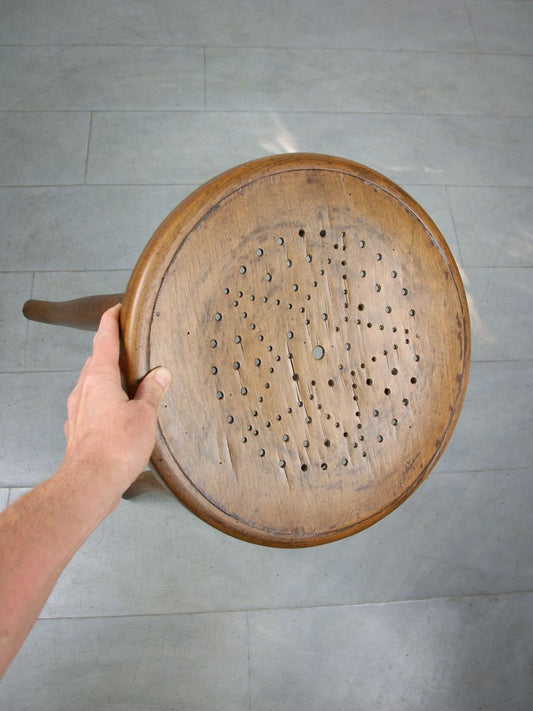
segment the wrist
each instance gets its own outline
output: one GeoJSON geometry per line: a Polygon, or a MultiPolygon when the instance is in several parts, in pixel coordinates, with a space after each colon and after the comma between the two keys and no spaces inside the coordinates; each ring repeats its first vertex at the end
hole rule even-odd
{"type": "Polygon", "coordinates": [[[105,460],[93,457],[89,458],[66,456],[54,476],[69,493],[73,500],[83,500],[88,511],[96,518],[102,520],[116,508],[120,502],[122,494],[127,485],[123,486],[124,477],[117,467],[105,460]]]}

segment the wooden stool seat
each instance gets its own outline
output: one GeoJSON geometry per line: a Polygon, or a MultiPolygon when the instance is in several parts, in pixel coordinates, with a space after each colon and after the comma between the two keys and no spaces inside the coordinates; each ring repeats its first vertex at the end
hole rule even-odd
{"type": "Polygon", "coordinates": [[[133,272],[124,297],[121,318],[127,380],[131,388],[152,368],[164,364],[173,372],[173,382],[161,407],[152,465],[173,493],[194,513],[226,533],[258,544],[294,547],[325,543],[362,530],[395,509],[424,480],[445,448],[459,415],[467,383],[470,349],[468,310],[459,272],[443,236],[422,208],[398,186],[373,170],[347,160],[311,154],[290,154],[261,159],[229,170],[195,191],[166,218],[146,247],[133,272]]]}

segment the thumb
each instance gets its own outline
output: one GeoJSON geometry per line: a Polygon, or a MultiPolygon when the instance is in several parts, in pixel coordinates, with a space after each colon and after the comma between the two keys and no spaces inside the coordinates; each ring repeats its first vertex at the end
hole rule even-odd
{"type": "Polygon", "coordinates": [[[172,378],[170,371],[164,367],[158,367],[148,373],[142,380],[137,389],[134,400],[142,400],[151,404],[156,411],[169,386],[172,378]]]}

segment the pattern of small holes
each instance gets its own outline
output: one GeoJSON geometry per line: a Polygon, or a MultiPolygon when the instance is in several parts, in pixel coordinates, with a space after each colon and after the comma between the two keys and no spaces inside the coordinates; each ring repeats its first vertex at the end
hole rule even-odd
{"type": "Polygon", "coordinates": [[[376,250],[369,239],[360,239],[355,231],[318,229],[307,226],[265,240],[260,247],[253,247],[220,289],[220,295],[210,322],[215,326],[208,335],[209,346],[216,353],[219,343],[229,335],[223,329],[225,320],[242,325],[232,337],[239,360],[233,361],[233,370],[238,377],[237,388],[224,370],[224,363],[212,358],[213,391],[228,425],[237,431],[242,447],[251,446],[249,434],[256,438],[255,451],[260,460],[274,459],[280,469],[289,470],[294,466],[304,473],[311,467],[326,471],[329,465],[354,466],[378,454],[381,443],[397,436],[410,403],[406,382],[411,389],[418,386],[421,360],[413,345],[420,340],[410,286],[405,284],[397,258],[382,245],[376,250]],[[275,387],[277,368],[282,378],[289,372],[294,386],[294,403],[285,410],[262,417],[267,392],[275,387]],[[292,315],[291,326],[275,344],[266,344],[262,326],[262,308],[282,307],[292,315]],[[297,373],[293,351],[303,347],[311,354],[317,368],[297,373]],[[341,421],[335,413],[335,398],[351,397],[354,409],[351,421],[341,421]],[[296,443],[290,435],[291,418],[303,416],[311,436],[296,443]],[[332,421],[343,438],[323,437],[318,445],[313,421],[323,433],[332,421]],[[242,417],[242,408],[231,408],[234,391],[249,403],[249,415],[242,417]],[[341,309],[323,310],[324,294],[336,293],[341,309]],[[250,362],[266,376],[259,391],[256,377],[246,378],[250,362]],[[373,349],[366,362],[357,361],[361,340],[373,349]],[[378,391],[375,384],[384,371],[390,374],[388,385],[378,391]],[[393,309],[388,300],[401,295],[406,306],[402,309],[393,309]],[[236,319],[234,310],[248,302],[248,308],[236,319]],[[337,348],[332,333],[341,334],[341,347],[337,348]],[[248,329],[244,329],[244,320],[250,320],[248,329]],[[227,398],[224,388],[231,388],[227,398]],[[369,294],[363,301],[360,294],[369,294]]]}

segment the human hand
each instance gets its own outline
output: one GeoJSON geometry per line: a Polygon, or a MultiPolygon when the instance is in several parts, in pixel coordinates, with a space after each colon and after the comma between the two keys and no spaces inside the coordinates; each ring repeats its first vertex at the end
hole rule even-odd
{"type": "Polygon", "coordinates": [[[64,426],[67,441],[65,460],[71,467],[89,470],[91,476],[101,475],[104,482],[119,497],[135,479],[148,462],[155,443],[155,430],[157,419],[157,409],[170,383],[171,374],[165,367],[159,367],[148,373],[139,385],[134,398],[130,400],[122,387],[119,363],[119,320],[120,304],[103,313],[99,328],[94,338],[92,356],[88,358],[80,374],[78,381],[67,402],[67,421],[64,426]]]}

